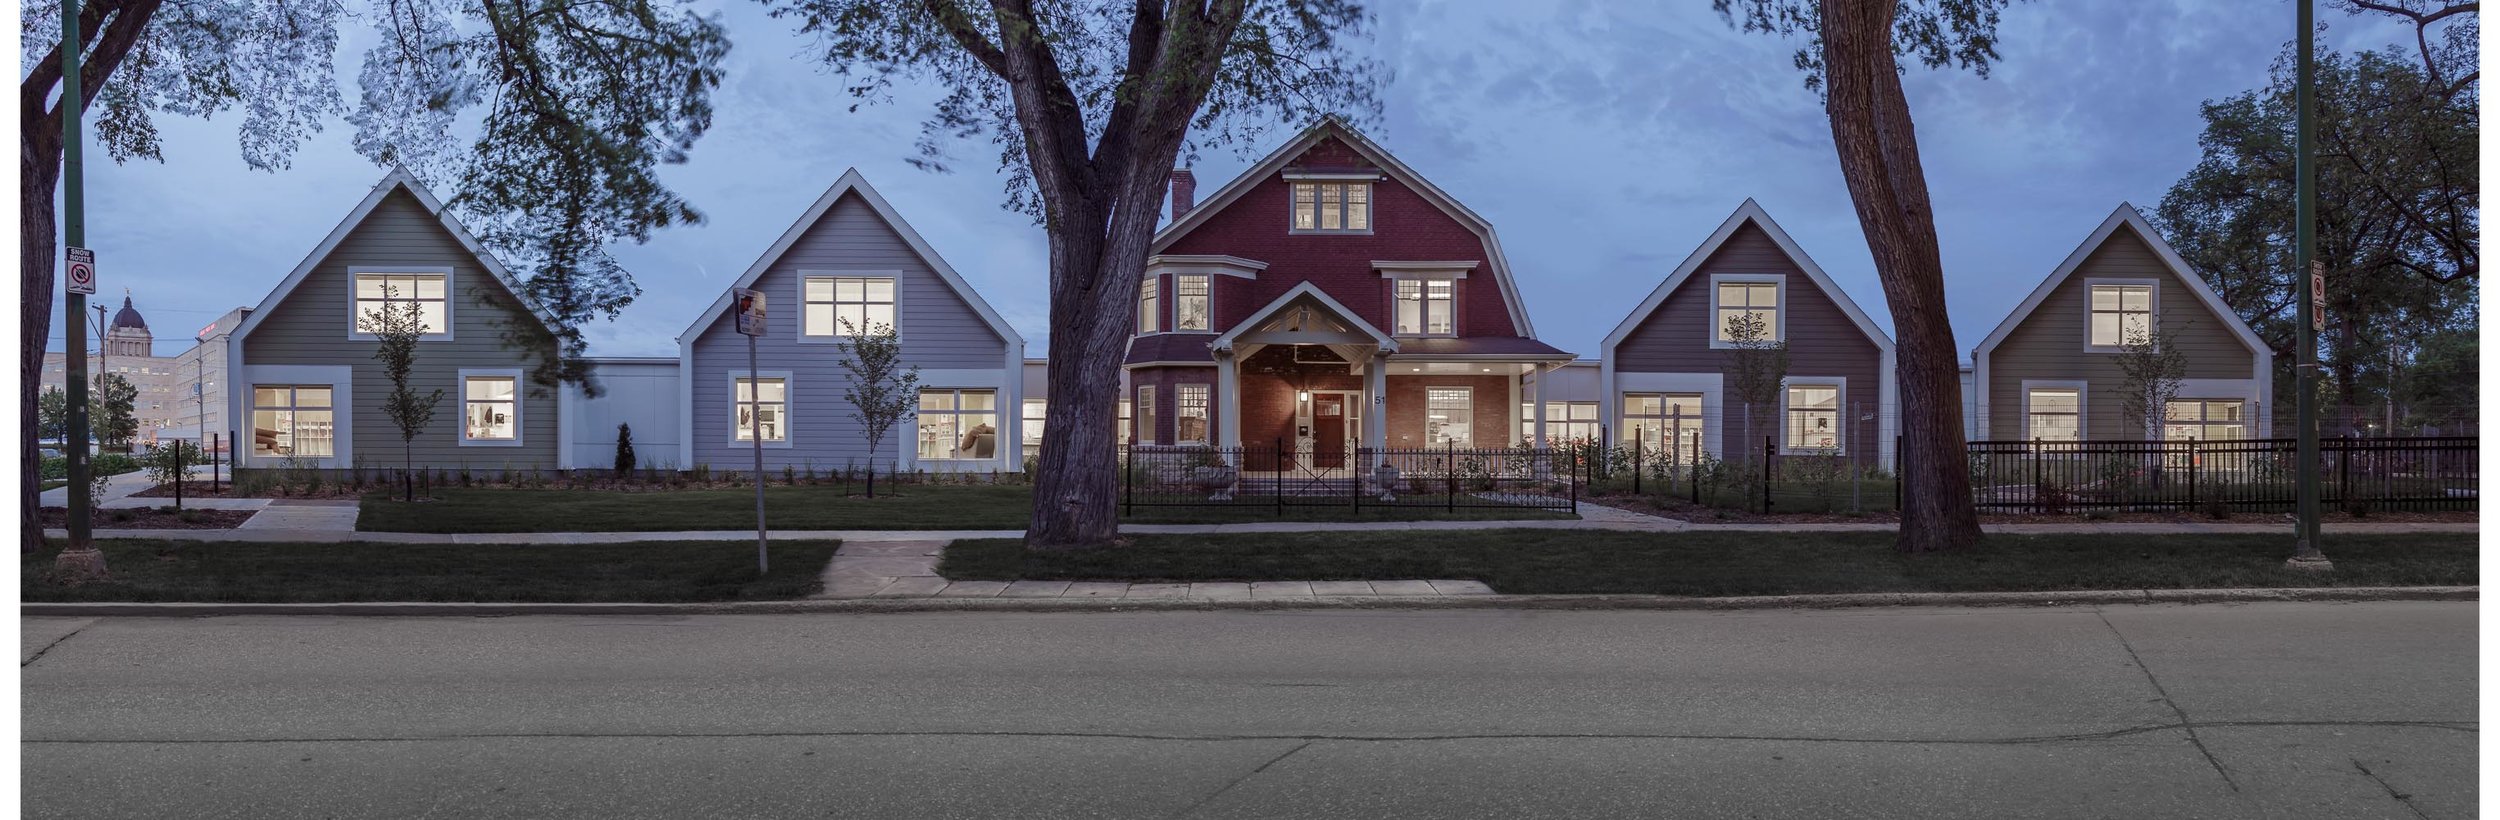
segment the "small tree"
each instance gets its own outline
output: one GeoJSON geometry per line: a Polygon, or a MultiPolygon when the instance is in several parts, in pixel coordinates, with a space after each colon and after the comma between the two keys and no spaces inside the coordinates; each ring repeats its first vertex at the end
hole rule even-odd
{"type": "Polygon", "coordinates": [[[862,423],[870,454],[867,484],[868,497],[874,498],[874,460],[883,440],[900,421],[916,408],[919,380],[919,367],[903,365],[901,346],[892,326],[873,322],[864,331],[843,319],[844,329],[851,334],[839,345],[843,356],[838,362],[848,375],[850,386],[845,389],[844,398],[853,405],[853,417],[862,423]]]}
{"type": "Polygon", "coordinates": [[[175,506],[178,511],[184,506],[180,483],[190,468],[203,462],[202,452],[198,445],[185,440],[173,439],[159,446],[145,457],[142,462],[152,481],[159,485],[172,484],[176,486],[175,506]]]}
{"type": "Polygon", "coordinates": [[[1769,321],[1757,314],[1749,312],[1728,318],[1726,327],[1730,348],[1725,358],[1727,383],[1730,391],[1744,406],[1744,443],[1733,451],[1741,461],[1752,461],[1740,455],[1751,453],[1752,411],[1755,406],[1775,407],[1790,366],[1789,350],[1785,342],[1774,337],[1769,321]]]}
{"type": "Polygon", "coordinates": [[[2143,437],[2148,440],[2157,439],[2168,407],[2177,396],[2186,374],[2187,356],[2169,331],[2158,329],[2128,333],[2115,360],[2123,376],[2122,406],[2128,417],[2135,420],[2143,437]]]}
{"type": "Polygon", "coordinates": [[[66,443],[69,407],[66,393],[56,385],[45,388],[38,402],[38,437],[44,440],[66,443]]]}
{"type": "Polygon", "coordinates": [[[618,427],[616,447],[614,457],[613,468],[620,480],[630,477],[638,464],[631,437],[630,424],[620,423],[618,427]]]}
{"type": "Polygon", "coordinates": [[[138,427],[135,411],[136,388],[127,379],[119,375],[107,373],[97,377],[96,393],[91,399],[91,413],[97,439],[108,449],[129,452],[138,427]]]}
{"type": "MultiPolygon", "coordinates": [[[[374,358],[382,361],[392,388],[382,407],[400,432],[403,440],[403,472],[413,468],[412,439],[430,425],[434,410],[445,392],[439,388],[420,396],[409,384],[415,361],[417,346],[426,331],[419,303],[394,300],[396,288],[385,285],[382,307],[367,311],[359,322],[378,342],[374,358]]],[[[406,499],[414,501],[414,484],[409,483],[406,499]]]]}

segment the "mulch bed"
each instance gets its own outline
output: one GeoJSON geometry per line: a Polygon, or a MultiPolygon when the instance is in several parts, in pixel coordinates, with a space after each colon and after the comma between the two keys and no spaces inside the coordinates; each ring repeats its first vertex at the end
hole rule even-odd
{"type": "MultiPolygon", "coordinates": [[[[253,516],[254,510],[234,510],[187,509],[178,513],[170,507],[98,510],[91,525],[103,529],[234,529],[253,516]]],[[[67,509],[59,507],[46,507],[38,511],[46,528],[65,528],[67,524],[67,509]]]]}

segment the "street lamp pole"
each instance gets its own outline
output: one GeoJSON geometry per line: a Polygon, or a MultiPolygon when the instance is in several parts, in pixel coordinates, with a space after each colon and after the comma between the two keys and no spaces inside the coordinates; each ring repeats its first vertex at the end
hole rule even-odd
{"type": "MultiPolygon", "coordinates": [[[[65,361],[69,427],[66,453],[69,503],[67,521],[68,545],[55,557],[54,572],[64,580],[105,577],[105,560],[92,539],[93,497],[90,480],[92,468],[89,457],[90,423],[85,355],[87,299],[77,289],[64,286],[65,361]]],[[[83,49],[79,30],[80,0],[64,0],[61,5],[61,36],[59,50],[63,60],[61,108],[64,152],[61,194],[63,245],[68,248],[84,247],[82,134],[83,109],[80,59],[83,49]]],[[[69,266],[64,265],[64,284],[68,283],[69,266]]]]}
{"type": "Polygon", "coordinates": [[[2299,288],[2298,306],[2305,314],[2296,324],[2297,341],[2296,362],[2296,529],[2294,552],[2285,565],[2295,569],[2330,571],[2333,565],[2319,549],[2320,486],[2318,473],[2321,464],[2317,425],[2316,388],[2318,365],[2316,345],[2317,324],[2323,321],[2321,269],[2315,257],[2316,172],[2314,158],[2315,107],[2314,0],[2296,0],[2296,177],[2295,278],[2299,288]]]}

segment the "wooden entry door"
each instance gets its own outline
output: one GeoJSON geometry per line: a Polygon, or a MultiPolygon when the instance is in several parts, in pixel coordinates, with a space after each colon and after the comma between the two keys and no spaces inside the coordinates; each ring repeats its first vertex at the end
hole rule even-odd
{"type": "Polygon", "coordinates": [[[1313,447],[1313,466],[1320,469],[1339,469],[1346,466],[1346,447],[1348,426],[1347,399],[1343,393],[1316,393],[1312,395],[1313,447]]]}

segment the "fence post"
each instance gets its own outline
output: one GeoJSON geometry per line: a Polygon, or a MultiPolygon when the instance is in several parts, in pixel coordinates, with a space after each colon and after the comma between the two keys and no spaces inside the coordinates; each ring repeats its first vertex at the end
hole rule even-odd
{"type": "Polygon", "coordinates": [[[1285,449],[1280,436],[1273,440],[1274,454],[1274,459],[1272,463],[1279,467],[1280,473],[1273,492],[1276,512],[1280,519],[1285,515],[1285,488],[1281,469],[1284,462],[1285,449]]]}
{"type": "Polygon", "coordinates": [[[1350,484],[1350,495],[1353,510],[1359,514],[1362,505],[1363,485],[1364,477],[1358,465],[1369,464],[1368,448],[1358,447],[1354,452],[1355,460],[1347,466],[1352,477],[1350,484]]]}
{"type": "Polygon", "coordinates": [[[171,457],[174,465],[175,507],[180,511],[184,501],[184,482],[186,466],[183,460],[184,449],[181,441],[177,439],[171,443],[172,450],[171,457]]]}
{"type": "Polygon", "coordinates": [[[2351,504],[2351,466],[2354,441],[2351,433],[2347,432],[2339,445],[2339,476],[2338,503],[2346,505],[2351,504]]]}
{"type": "Polygon", "coordinates": [[[1134,449],[1124,450],[1122,462],[1123,515],[1133,515],[1134,509],[1134,449]]]}
{"type": "Polygon", "coordinates": [[[220,493],[218,448],[222,445],[216,433],[209,433],[211,448],[208,453],[210,457],[212,470],[212,485],[211,489],[212,495],[220,493]]]}
{"type": "Polygon", "coordinates": [[[1690,487],[1692,503],[1698,507],[1701,503],[1701,498],[1699,482],[1699,459],[1701,455],[1701,435],[1695,435],[1694,440],[1692,457],[1688,466],[1688,483],[1690,487]]]}
{"type": "Polygon", "coordinates": [[[2198,480],[2201,458],[2197,438],[2191,437],[2188,441],[2187,487],[2188,502],[2191,508],[2196,507],[2198,500],[2198,480]]]}
{"type": "Polygon", "coordinates": [[[2031,456],[2034,478],[2032,493],[2034,499],[2033,508],[2034,513],[2047,513],[2044,495],[2044,465],[2042,456],[2043,440],[2036,436],[2032,443],[2031,456]]]}
{"type": "Polygon", "coordinates": [[[1642,447],[1643,437],[1640,429],[1635,427],[1633,441],[1633,489],[1636,496],[1641,495],[1643,470],[1642,461],[1642,447]]]}
{"type": "Polygon", "coordinates": [[[1458,489],[1458,483],[1454,466],[1454,439],[1445,440],[1445,487],[1447,491],[1445,495],[1445,511],[1454,512],[1455,506],[1455,499],[1458,489]]]}
{"type": "Polygon", "coordinates": [[[1773,477],[1773,460],[1776,454],[1774,437],[1766,435],[1763,454],[1762,471],[1762,510],[1765,515],[1772,513],[1772,502],[1771,485],[1773,477]]]}
{"type": "Polygon", "coordinates": [[[1576,511],[1577,505],[1577,490],[1583,468],[1582,459],[1571,459],[1570,474],[1566,480],[1572,509],[1576,511]]]}

